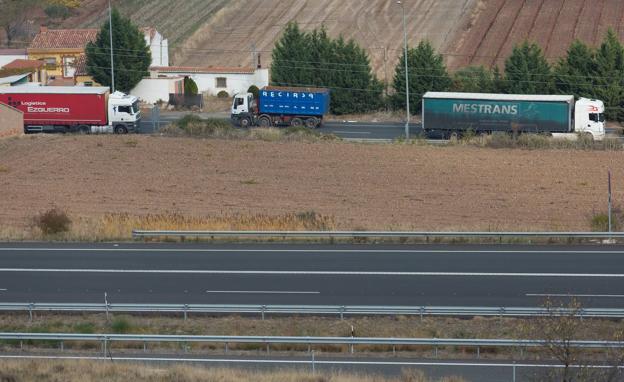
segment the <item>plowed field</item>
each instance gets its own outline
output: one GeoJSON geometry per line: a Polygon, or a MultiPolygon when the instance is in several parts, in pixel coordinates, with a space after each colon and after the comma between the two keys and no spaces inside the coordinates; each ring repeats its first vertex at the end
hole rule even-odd
{"type": "Polygon", "coordinates": [[[25,227],[36,214],[53,206],[67,210],[71,215],[97,218],[106,213],[127,213],[134,215],[178,213],[187,216],[204,216],[269,214],[274,215],[312,211],[334,217],[340,228],[454,230],[486,229],[587,230],[593,212],[605,210],[607,197],[606,176],[609,166],[613,172],[615,205],[624,199],[623,170],[624,153],[574,150],[542,150],[482,149],[466,147],[435,147],[411,145],[370,145],[335,142],[314,143],[207,140],[142,136],[131,137],[93,136],[29,136],[0,141],[0,227],[25,227]]]}
{"type": "Polygon", "coordinates": [[[470,64],[490,66],[496,64],[501,66],[515,44],[527,39],[537,42],[545,52],[547,57],[552,60],[564,55],[571,42],[577,38],[592,45],[598,45],[610,26],[624,39],[624,0],[480,0],[473,12],[471,25],[455,40],[455,44],[449,51],[448,64],[454,68],[470,64]]]}

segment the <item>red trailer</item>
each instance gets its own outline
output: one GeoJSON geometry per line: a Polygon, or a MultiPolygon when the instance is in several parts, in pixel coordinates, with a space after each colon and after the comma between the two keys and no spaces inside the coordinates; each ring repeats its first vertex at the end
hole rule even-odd
{"type": "Polygon", "coordinates": [[[74,131],[89,132],[101,132],[108,130],[120,133],[137,130],[140,117],[136,97],[128,96],[121,93],[116,93],[111,96],[107,87],[83,87],[79,86],[65,87],[30,86],[17,86],[13,87],[0,88],[0,103],[4,103],[22,111],[24,115],[25,132],[70,132],[74,131]]]}

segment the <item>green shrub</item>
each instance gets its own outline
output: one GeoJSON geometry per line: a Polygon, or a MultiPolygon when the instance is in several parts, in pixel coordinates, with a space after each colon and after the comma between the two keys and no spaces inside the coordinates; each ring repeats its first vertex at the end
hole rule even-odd
{"type": "Polygon", "coordinates": [[[132,330],[132,325],[130,321],[125,317],[119,317],[114,319],[111,325],[111,328],[115,334],[123,334],[128,333],[132,330]]]}
{"type": "Polygon", "coordinates": [[[79,323],[75,325],[74,326],[73,331],[77,333],[86,334],[91,334],[95,332],[95,326],[93,323],[87,322],[82,322],[84,323],[79,323]]]}
{"type": "Polygon", "coordinates": [[[184,80],[184,94],[187,95],[197,95],[198,93],[198,87],[196,83],[193,79],[189,77],[185,77],[184,80]]]}
{"type": "Polygon", "coordinates": [[[250,93],[252,93],[254,97],[254,99],[258,99],[259,93],[259,89],[256,85],[252,85],[248,88],[247,92],[250,93]]]}
{"type": "Polygon", "coordinates": [[[34,222],[35,226],[39,228],[43,234],[47,235],[51,235],[69,231],[71,220],[65,212],[55,207],[47,211],[42,213],[34,218],[34,222]]]}
{"type": "Polygon", "coordinates": [[[46,7],[44,11],[49,18],[56,19],[64,19],[68,18],[71,14],[71,10],[66,6],[61,4],[51,4],[46,7]]]}
{"type": "Polygon", "coordinates": [[[230,97],[228,92],[224,90],[223,90],[219,92],[218,91],[217,97],[220,98],[228,98],[230,97]]]}
{"type": "MultiPolygon", "coordinates": [[[[609,232],[609,226],[608,224],[609,220],[608,213],[602,212],[595,213],[591,218],[590,224],[592,232],[609,232]]],[[[620,220],[621,210],[618,208],[612,208],[611,215],[611,225],[612,231],[618,231],[620,228],[620,220]]]]}

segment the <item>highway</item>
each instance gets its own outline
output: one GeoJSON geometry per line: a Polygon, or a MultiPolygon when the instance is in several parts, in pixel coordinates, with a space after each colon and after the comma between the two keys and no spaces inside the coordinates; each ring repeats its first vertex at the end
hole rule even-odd
{"type": "Polygon", "coordinates": [[[624,297],[624,246],[586,245],[582,246],[448,245],[391,246],[381,245],[281,245],[257,244],[235,245],[182,244],[57,244],[10,243],[0,245],[0,302],[102,302],[105,291],[110,302],[124,303],[285,304],[380,305],[493,306],[538,306],[548,296],[559,299],[574,294],[588,307],[623,307],[624,297]]]}

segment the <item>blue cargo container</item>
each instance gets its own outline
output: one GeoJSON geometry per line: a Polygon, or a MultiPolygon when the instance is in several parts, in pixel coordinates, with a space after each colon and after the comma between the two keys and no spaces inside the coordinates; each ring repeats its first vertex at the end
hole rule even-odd
{"type": "Polygon", "coordinates": [[[286,125],[293,126],[305,126],[309,128],[316,128],[322,124],[323,116],[329,111],[330,99],[330,89],[317,88],[263,87],[259,92],[257,103],[251,93],[238,94],[234,97],[231,114],[232,121],[236,124],[245,127],[256,125],[263,127],[286,125]]]}
{"type": "Polygon", "coordinates": [[[321,117],[326,114],[329,109],[329,103],[330,99],[328,89],[295,89],[289,90],[278,88],[263,88],[259,93],[259,98],[258,102],[259,114],[276,114],[293,115],[314,116],[321,117]]]}

